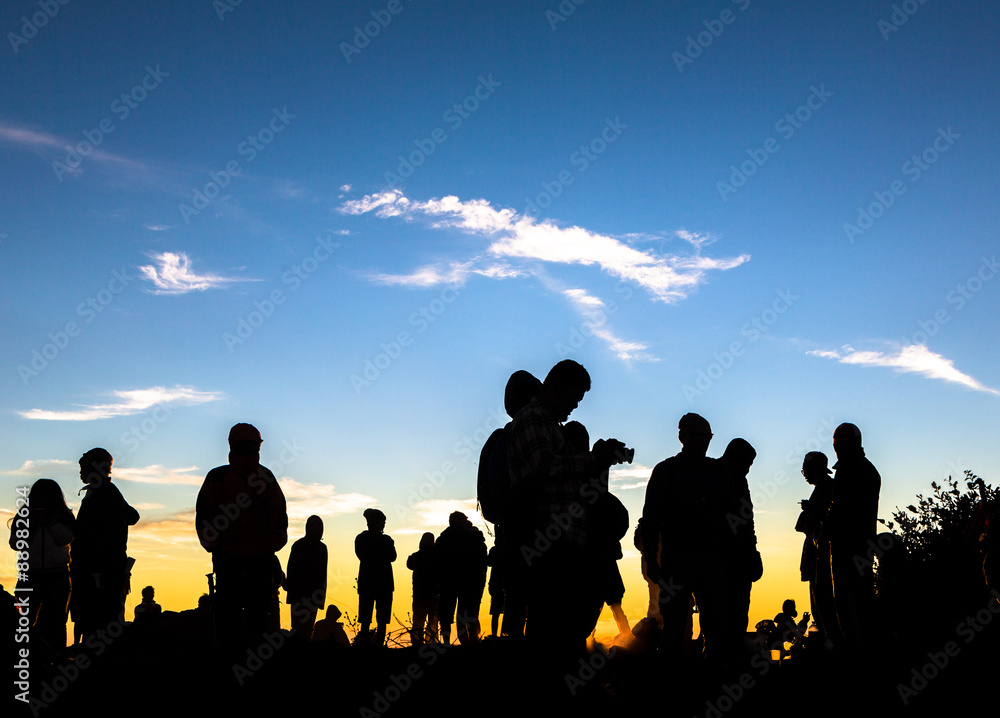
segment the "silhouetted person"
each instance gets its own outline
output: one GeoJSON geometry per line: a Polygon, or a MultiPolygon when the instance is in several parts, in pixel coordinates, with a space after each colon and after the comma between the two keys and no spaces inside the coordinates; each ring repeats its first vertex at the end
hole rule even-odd
{"type": "Polygon", "coordinates": [[[111,479],[112,458],[109,452],[101,448],[95,448],[85,453],[79,461],[81,479],[85,493],[78,513],[75,538],[73,542],[71,572],[73,617],[81,636],[88,636],[98,630],[103,630],[116,621],[123,622],[124,602],[127,593],[130,563],[127,554],[128,527],[137,524],[139,513],[127,503],[111,479]]]}
{"type": "Polygon", "coordinates": [[[479,613],[486,580],[486,563],[487,553],[485,540],[481,531],[473,525],[464,513],[456,511],[449,515],[449,525],[438,538],[434,546],[440,595],[438,616],[443,643],[450,643],[452,622],[456,620],[457,606],[457,635],[462,644],[478,640],[480,632],[479,613]]]}
{"type": "Polygon", "coordinates": [[[397,555],[393,540],[383,532],[387,521],[385,514],[378,509],[368,508],[363,514],[368,526],[367,530],[359,534],[355,540],[355,552],[360,561],[357,585],[359,596],[359,614],[358,619],[361,626],[359,637],[362,642],[367,642],[370,638],[370,626],[374,608],[377,627],[375,643],[380,646],[384,644],[387,627],[391,619],[391,607],[394,588],[393,575],[391,563],[396,560],[397,555]]]}
{"type": "MultiPolygon", "coordinates": [[[[625,586],[616,562],[623,556],[620,540],[627,533],[629,525],[628,510],[609,490],[609,472],[605,470],[591,479],[582,489],[581,498],[587,512],[590,526],[587,550],[589,570],[592,575],[587,580],[596,582],[596,601],[593,612],[590,636],[594,634],[604,604],[608,605],[615,619],[619,632],[619,640],[626,641],[631,638],[631,630],[621,604],[625,593],[625,586]]],[[[563,426],[565,439],[575,452],[582,453],[589,450],[589,432],[580,422],[570,421],[563,426]]]]}
{"type": "Polygon", "coordinates": [[[802,619],[796,623],[795,619],[798,615],[794,599],[788,599],[783,602],[781,611],[774,618],[775,627],[771,639],[771,649],[780,651],[782,656],[787,652],[784,646],[785,642],[794,645],[800,643],[804,637],[808,627],[810,616],[809,612],[805,612],[802,619]]]}
{"type": "Polygon", "coordinates": [[[303,639],[309,640],[316,618],[317,612],[325,606],[327,580],[328,550],[322,539],[324,527],[321,517],[313,515],[307,519],[305,527],[305,536],[293,543],[288,560],[285,584],[287,602],[291,607],[291,620],[292,630],[303,639]]]}
{"type": "Polygon", "coordinates": [[[326,617],[316,622],[311,639],[313,641],[330,641],[337,645],[346,646],[350,646],[350,641],[345,630],[343,625],[338,619],[343,615],[337,606],[330,604],[326,610],[326,617]]]}
{"type": "Polygon", "coordinates": [[[809,582],[811,610],[818,632],[825,640],[829,639],[831,628],[837,625],[830,560],[830,543],[827,535],[826,524],[833,497],[834,484],[826,455],[821,452],[808,452],[803,459],[802,474],[807,482],[814,487],[808,500],[801,501],[801,512],[794,529],[805,534],[800,563],[801,580],[809,582]]]}
{"type": "Polygon", "coordinates": [[[406,567],[412,571],[412,602],[413,624],[411,635],[411,643],[415,645],[436,640],[438,622],[437,618],[439,593],[438,584],[438,573],[435,552],[434,534],[426,531],[420,539],[418,550],[407,558],[406,567]]]}
{"type": "Polygon", "coordinates": [[[843,423],[833,433],[834,447],[838,460],[834,466],[833,497],[827,522],[830,541],[833,584],[840,639],[850,645],[860,646],[873,627],[874,591],[874,575],[870,556],[877,533],[877,515],[881,480],[878,471],[865,456],[860,429],[853,424],[843,423]]]}
{"type": "Polygon", "coordinates": [[[726,595],[729,605],[726,613],[730,620],[725,639],[734,656],[742,651],[747,630],[752,584],[761,578],[763,571],[761,556],[757,548],[753,509],[747,476],[757,454],[755,449],[744,439],[736,438],[729,443],[720,460],[727,470],[732,491],[731,500],[734,505],[727,516],[732,542],[728,551],[725,572],[727,586],[726,595]]]}
{"type": "Polygon", "coordinates": [[[17,563],[28,563],[27,571],[19,573],[16,589],[22,597],[28,597],[29,640],[37,650],[35,654],[48,662],[65,654],[67,641],[67,617],[70,594],[70,547],[76,527],[76,520],[58,483],[44,477],[34,482],[27,496],[10,521],[10,547],[18,552],[17,563]]]}
{"type": "Polygon", "coordinates": [[[269,630],[275,586],[275,553],[287,543],[287,515],[285,498],[272,472],[260,464],[261,435],[253,425],[241,423],[233,426],[229,434],[229,464],[212,469],[205,478],[196,502],[196,526],[201,544],[212,556],[215,581],[214,612],[219,642],[228,647],[259,642],[260,637],[269,630]]]}
{"type": "Polygon", "coordinates": [[[588,521],[581,505],[581,487],[595,475],[624,460],[616,455],[625,450],[625,445],[614,439],[596,441],[592,451],[575,453],[566,443],[561,426],[591,387],[590,377],[585,368],[573,360],[562,360],[550,370],[539,393],[515,416],[508,433],[508,461],[514,499],[520,504],[524,523],[531,531],[524,530],[519,548],[528,566],[529,586],[527,631],[529,638],[551,639],[556,649],[572,653],[583,649],[589,631],[587,627],[596,601],[597,585],[586,580],[591,569],[587,561],[588,521]]]}
{"type": "MultiPolygon", "coordinates": [[[[530,535],[532,528],[530,517],[525,515],[524,506],[512,493],[508,459],[508,440],[511,422],[504,426],[494,431],[487,440],[481,452],[477,483],[480,508],[484,518],[495,525],[495,545],[498,549],[498,558],[492,567],[495,573],[499,567],[500,582],[494,588],[492,574],[490,584],[491,606],[500,603],[504,617],[502,631],[505,636],[523,637],[526,617],[527,566],[519,548],[530,535]],[[503,591],[503,596],[496,599],[497,591],[503,591]]],[[[519,370],[511,375],[505,387],[504,400],[505,411],[512,419],[541,389],[541,382],[527,371],[519,370]]]]}
{"type": "Polygon", "coordinates": [[[137,604],[134,610],[134,620],[136,624],[147,623],[161,616],[162,612],[162,608],[155,600],[155,591],[153,586],[147,586],[141,590],[141,602],[137,604]]]}
{"type": "Polygon", "coordinates": [[[661,462],[654,468],[647,486],[642,518],[642,546],[649,578],[660,585],[659,600],[664,622],[662,648],[670,660],[682,658],[690,644],[689,615],[692,594],[696,597],[707,658],[724,662],[732,659],[730,642],[726,641],[728,627],[733,623],[728,613],[726,570],[732,538],[727,516],[732,508],[732,492],[726,469],[720,461],[705,456],[713,434],[709,424],[702,416],[690,413],[682,417],[678,426],[682,449],[677,455],[661,462]]]}

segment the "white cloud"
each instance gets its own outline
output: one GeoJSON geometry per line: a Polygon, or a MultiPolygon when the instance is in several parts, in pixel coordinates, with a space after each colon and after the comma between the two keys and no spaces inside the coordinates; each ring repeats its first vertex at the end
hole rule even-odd
{"type": "Polygon", "coordinates": [[[27,460],[17,469],[3,473],[14,475],[22,475],[34,477],[47,477],[62,474],[66,472],[78,472],[79,468],[78,462],[66,460],[50,459],[45,460],[27,460]]]}
{"type": "Polygon", "coordinates": [[[203,482],[206,472],[195,466],[175,468],[170,468],[157,464],[144,467],[113,467],[112,476],[113,481],[128,481],[138,483],[170,485],[200,486],[203,482]]]}
{"type": "Polygon", "coordinates": [[[825,358],[835,359],[841,363],[868,366],[888,367],[900,372],[917,373],[927,377],[959,384],[975,390],[1000,396],[1000,391],[986,386],[955,368],[953,361],[930,351],[925,345],[910,345],[902,347],[895,355],[876,351],[858,351],[848,345],[839,350],[814,350],[806,353],[825,358]]]}
{"type": "Polygon", "coordinates": [[[162,252],[149,255],[159,266],[145,265],[138,267],[146,279],[154,284],[155,289],[150,290],[153,294],[172,295],[224,287],[235,282],[256,281],[251,279],[227,277],[211,274],[198,274],[192,270],[189,257],[184,253],[162,252]]]}
{"type": "Polygon", "coordinates": [[[627,361],[657,362],[658,358],[647,352],[648,345],[638,342],[629,342],[618,337],[609,326],[608,311],[604,301],[591,295],[582,289],[576,288],[562,291],[584,318],[583,328],[593,335],[605,342],[618,358],[627,361]]]}
{"type": "Polygon", "coordinates": [[[289,522],[303,522],[311,515],[316,514],[325,517],[343,514],[361,514],[366,508],[374,506],[379,502],[373,497],[358,493],[337,494],[334,485],[318,483],[302,483],[290,477],[282,476],[277,480],[286,499],[289,522]]]}
{"type": "Polygon", "coordinates": [[[653,468],[638,464],[628,464],[611,467],[609,474],[609,482],[611,490],[615,491],[622,490],[645,489],[651,474],[653,468]]]}
{"type": "MultiPolygon", "coordinates": [[[[704,257],[697,253],[708,241],[709,236],[682,231],[677,234],[695,247],[696,254],[691,256],[659,255],[651,251],[641,251],[613,237],[596,233],[581,227],[560,227],[547,220],[539,222],[510,208],[496,209],[485,199],[463,201],[453,195],[421,202],[411,201],[398,190],[390,190],[345,202],[340,209],[341,213],[357,215],[373,212],[379,218],[400,217],[411,220],[420,215],[434,219],[431,226],[440,229],[452,228],[491,239],[484,253],[465,262],[451,262],[442,267],[423,267],[407,282],[397,277],[396,283],[414,286],[463,282],[473,272],[489,276],[513,276],[510,272],[497,274],[496,260],[526,260],[562,264],[593,265],[614,276],[642,287],[659,301],[674,302],[684,298],[706,279],[707,271],[732,269],[750,260],[748,255],[722,259],[704,257]]],[[[391,275],[374,275],[375,279],[385,282],[391,275]]]]}
{"type": "Polygon", "coordinates": [[[77,409],[55,411],[38,409],[17,412],[24,418],[38,420],[73,421],[88,421],[136,414],[157,405],[179,404],[184,405],[194,405],[219,400],[223,396],[221,392],[211,391],[201,391],[190,387],[176,386],[171,388],[155,387],[144,389],[116,391],[112,393],[123,401],[117,403],[93,405],[77,405],[77,409]]]}
{"type": "Polygon", "coordinates": [[[352,185],[348,184],[345,184],[339,187],[340,191],[344,192],[348,192],[352,190],[352,185]]]}
{"type": "MultiPolygon", "coordinates": [[[[416,515],[417,521],[416,525],[399,529],[395,533],[404,534],[421,534],[427,531],[438,533],[449,525],[449,517],[452,512],[459,511],[465,514],[474,525],[486,534],[487,526],[478,511],[476,498],[462,500],[458,499],[431,499],[418,502],[412,506],[412,510],[416,515]]],[[[387,533],[393,533],[388,528],[387,533]]]]}

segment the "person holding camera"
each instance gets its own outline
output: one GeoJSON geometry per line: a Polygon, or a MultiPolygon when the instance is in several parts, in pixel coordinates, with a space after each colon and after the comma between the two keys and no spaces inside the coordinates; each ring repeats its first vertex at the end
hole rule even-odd
{"type": "Polygon", "coordinates": [[[591,451],[575,452],[565,439],[562,425],[577,406],[591,386],[590,376],[583,366],[573,360],[563,360],[555,365],[547,375],[538,394],[515,416],[511,424],[508,445],[508,462],[513,493],[525,509],[526,520],[535,528],[527,532],[519,549],[528,566],[527,636],[530,640],[549,639],[560,649],[572,652],[583,649],[589,632],[588,622],[595,600],[598,582],[587,579],[595,573],[587,559],[588,531],[587,513],[580,499],[580,486],[612,465],[625,462],[626,446],[616,439],[598,440],[591,451]]]}

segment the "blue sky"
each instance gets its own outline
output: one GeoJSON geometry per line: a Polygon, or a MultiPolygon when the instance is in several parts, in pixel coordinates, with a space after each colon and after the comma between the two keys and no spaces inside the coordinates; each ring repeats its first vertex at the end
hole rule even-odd
{"type": "MultiPolygon", "coordinates": [[[[252,421],[264,435],[263,457],[287,486],[295,536],[310,513],[321,513],[346,576],[354,569],[348,541],[361,528],[360,509],[379,504],[406,552],[456,505],[472,507],[479,446],[501,420],[505,378],[522,367],[541,377],[558,359],[574,358],[589,368],[594,386],[575,414],[595,438],[614,435],[636,449],[635,464],[613,481],[635,519],[651,466],[677,452],[676,419],[694,410],[713,422],[715,456],[737,435],[759,450],[750,477],[765,560],[766,596],[805,595],[797,579],[796,501],[809,495],[798,471],[805,450],[832,452],[830,433],[842,420],[857,423],[883,479],[881,517],[943,477],[969,468],[995,481],[999,414],[997,236],[997,12],[993,4],[689,2],[337,3],[185,2],[6,3],[0,11],[0,177],[2,472],[12,508],[17,485],[51,475],[76,502],[75,461],[93,445],[111,450],[122,489],[144,515],[131,543],[145,574],[171,557],[208,563],[194,540],[191,512],[201,477],[226,459],[226,435],[233,422],[252,421]]],[[[180,609],[194,602],[188,590],[171,597],[180,609]]],[[[770,598],[750,615],[777,612],[770,598]]]]}

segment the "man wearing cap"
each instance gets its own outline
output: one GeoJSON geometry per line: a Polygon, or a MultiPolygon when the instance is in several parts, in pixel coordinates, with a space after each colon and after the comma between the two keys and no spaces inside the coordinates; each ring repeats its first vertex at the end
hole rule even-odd
{"type": "Polygon", "coordinates": [[[836,613],[833,601],[833,587],[830,566],[830,544],[826,529],[826,523],[833,496],[833,481],[826,454],[814,450],[806,454],[802,466],[802,474],[807,482],[814,487],[809,499],[800,501],[801,511],[794,529],[805,534],[800,563],[801,581],[809,581],[811,610],[819,633],[825,638],[829,637],[832,626],[836,624],[836,613]]]}
{"type": "Polygon", "coordinates": [[[834,597],[840,641],[855,646],[859,646],[872,627],[874,607],[874,578],[871,555],[877,533],[877,515],[881,480],[878,471],[866,457],[859,428],[852,423],[843,423],[834,431],[833,442],[838,461],[834,466],[833,493],[828,520],[834,597]]]}
{"type": "Polygon", "coordinates": [[[212,556],[217,589],[214,609],[220,642],[231,647],[242,639],[248,644],[257,640],[267,631],[269,608],[273,591],[273,566],[276,552],[286,544],[288,522],[285,498],[272,472],[260,464],[261,434],[253,425],[241,423],[232,427],[229,436],[229,464],[212,469],[205,478],[196,502],[196,527],[201,544],[212,556]],[[240,635],[241,618],[245,620],[246,634],[240,635]]]}
{"type": "Polygon", "coordinates": [[[693,593],[700,611],[700,622],[705,638],[706,657],[723,662],[732,659],[728,627],[732,624],[726,594],[726,565],[733,538],[727,519],[735,507],[733,490],[727,471],[721,461],[706,456],[712,434],[709,422],[697,414],[689,413],[682,417],[677,428],[682,448],[678,454],[661,462],[654,468],[647,486],[642,518],[642,546],[649,579],[660,585],[659,600],[664,623],[662,648],[670,660],[681,659],[687,652],[690,640],[690,598],[693,593]]]}
{"type": "Polygon", "coordinates": [[[359,599],[358,621],[361,626],[359,637],[364,641],[368,640],[373,610],[374,608],[377,627],[376,645],[384,645],[387,627],[391,619],[391,608],[394,583],[391,563],[395,561],[397,557],[393,539],[384,533],[387,518],[382,511],[369,507],[363,514],[369,528],[357,536],[355,542],[355,552],[360,562],[357,584],[359,599]]]}

